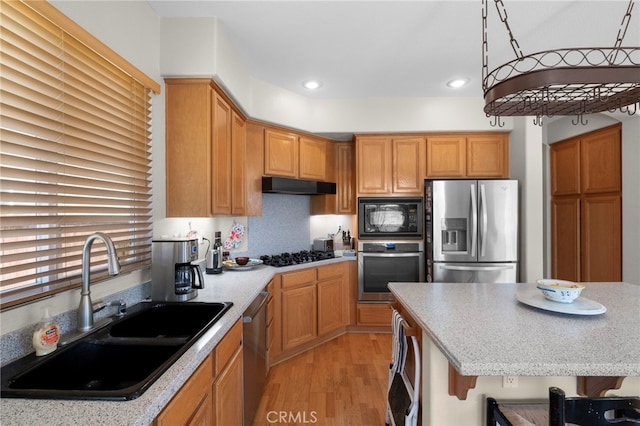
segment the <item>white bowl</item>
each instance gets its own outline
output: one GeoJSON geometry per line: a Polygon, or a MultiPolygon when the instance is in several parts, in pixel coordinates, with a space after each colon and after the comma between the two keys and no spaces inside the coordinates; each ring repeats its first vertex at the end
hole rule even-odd
{"type": "Polygon", "coordinates": [[[576,298],[580,296],[581,292],[585,287],[584,285],[569,281],[553,279],[541,279],[536,281],[537,285],[537,288],[541,290],[545,298],[555,302],[564,303],[572,303],[576,298]]]}

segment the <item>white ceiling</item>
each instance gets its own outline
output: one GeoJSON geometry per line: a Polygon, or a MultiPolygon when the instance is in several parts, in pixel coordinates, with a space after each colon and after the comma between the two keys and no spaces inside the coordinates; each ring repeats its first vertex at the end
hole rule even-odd
{"type": "MultiPolygon", "coordinates": [[[[147,0],[160,17],[217,17],[251,75],[256,78],[304,95],[319,98],[348,98],[355,99],[401,97],[481,96],[482,51],[481,0],[362,1],[287,1],[147,0]],[[446,87],[446,82],[455,77],[468,77],[472,82],[468,87],[456,90],[446,87]],[[311,78],[321,79],[323,86],[313,94],[301,86],[302,81],[311,78]]],[[[524,55],[544,50],[575,47],[613,47],[629,4],[629,0],[579,1],[544,1],[503,0],[511,29],[524,55]]],[[[504,25],[499,21],[494,0],[488,0],[488,64],[490,70],[516,58],[504,25]]],[[[640,46],[640,5],[635,5],[623,46],[640,46]]]]}

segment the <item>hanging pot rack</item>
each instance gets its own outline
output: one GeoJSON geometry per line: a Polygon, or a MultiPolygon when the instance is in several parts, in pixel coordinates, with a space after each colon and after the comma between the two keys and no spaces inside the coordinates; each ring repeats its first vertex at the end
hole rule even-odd
{"type": "Polygon", "coordinates": [[[574,124],[580,123],[585,124],[584,115],[600,112],[620,110],[631,115],[640,110],[640,47],[623,47],[622,42],[630,21],[634,0],[630,0],[614,47],[566,48],[539,52],[524,56],[518,43],[513,36],[502,0],[494,0],[500,18],[507,28],[512,48],[517,58],[488,73],[487,12],[487,0],[482,0],[483,46],[483,87],[485,103],[484,113],[495,118],[491,125],[501,125],[500,116],[535,116],[535,124],[542,124],[542,117],[575,115],[574,124]]]}

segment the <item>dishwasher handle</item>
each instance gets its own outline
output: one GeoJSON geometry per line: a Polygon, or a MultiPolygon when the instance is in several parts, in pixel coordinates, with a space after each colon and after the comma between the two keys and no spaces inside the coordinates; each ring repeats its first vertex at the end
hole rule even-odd
{"type": "Polygon", "coordinates": [[[269,294],[267,291],[264,291],[260,292],[259,297],[262,296],[263,298],[258,307],[251,313],[247,315],[243,315],[243,323],[251,323],[262,308],[264,306],[268,299],[269,294]]]}

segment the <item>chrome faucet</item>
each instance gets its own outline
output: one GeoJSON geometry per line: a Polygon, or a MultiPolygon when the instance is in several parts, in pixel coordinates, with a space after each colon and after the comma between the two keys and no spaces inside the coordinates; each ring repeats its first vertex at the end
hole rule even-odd
{"type": "Polygon", "coordinates": [[[91,330],[94,325],[93,315],[94,311],[90,296],[90,253],[93,242],[97,239],[101,240],[107,247],[108,265],[108,269],[109,275],[113,276],[119,274],[120,270],[120,266],[118,260],[115,247],[112,240],[104,233],[97,232],[88,236],[84,243],[82,257],[82,282],[81,297],[78,311],[77,324],[78,331],[83,332],[91,330]]]}

